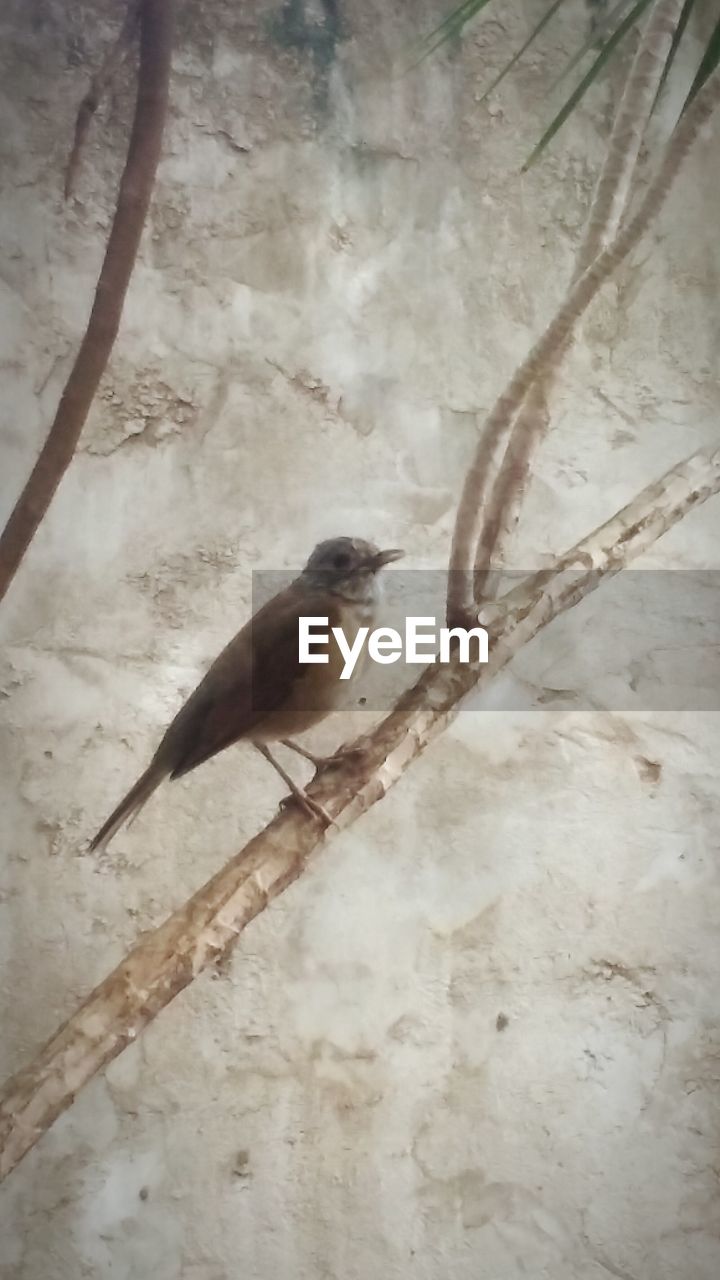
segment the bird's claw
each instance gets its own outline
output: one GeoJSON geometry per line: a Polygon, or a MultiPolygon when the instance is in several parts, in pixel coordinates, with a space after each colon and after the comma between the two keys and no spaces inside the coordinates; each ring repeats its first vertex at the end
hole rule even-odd
{"type": "Polygon", "coordinates": [[[340,768],[347,760],[363,755],[365,750],[364,746],[352,745],[338,747],[336,752],[328,756],[318,755],[310,751],[289,739],[282,739],[283,745],[300,755],[312,764],[316,772],[324,768],[340,768]]]}
{"type": "Polygon", "coordinates": [[[297,803],[309,816],[321,822],[324,827],[337,827],[336,821],[321,804],[305,793],[299,791],[292,793],[281,801],[280,806],[283,810],[293,803],[297,803]]]}

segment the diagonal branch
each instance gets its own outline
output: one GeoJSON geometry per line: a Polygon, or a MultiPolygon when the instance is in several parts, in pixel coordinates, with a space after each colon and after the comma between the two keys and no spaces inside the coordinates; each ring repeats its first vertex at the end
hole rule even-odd
{"type": "MultiPolygon", "coordinates": [[[[246,925],[302,873],[310,856],[326,841],[316,822],[294,807],[279,815],[183,906],[143,938],[52,1037],[31,1064],[17,1072],[0,1095],[0,1178],[8,1174],[94,1075],[133,1041],[159,1012],[205,968],[228,952],[246,925]]],[[[474,687],[487,684],[534,635],[643,551],[690,510],[720,490],[720,449],[699,451],[640,493],[630,504],[565,555],[554,568],[534,575],[489,608],[484,620],[491,635],[488,665],[461,665],[456,655],[449,665],[432,664],[381,723],[358,743],[364,752],[337,770],[323,769],[309,791],[327,809],[339,827],[347,827],[378,801],[457,714],[462,698],[474,687]]]]}
{"type": "Polygon", "coordinates": [[[129,0],[124,21],[115,42],[106,55],[99,69],[92,77],[90,86],[81,103],[77,114],[73,144],[66,169],[64,192],[66,200],[72,194],[83,148],[92,118],[109,86],[128,55],[132,46],[140,13],[140,0],[129,0]]]}
{"type": "Polygon", "coordinates": [[[456,519],[451,552],[448,591],[448,621],[461,623],[472,615],[472,575],[470,570],[479,533],[480,514],[489,476],[483,472],[483,459],[501,443],[530,388],[554,362],[567,343],[577,322],[605,281],[636,245],[662,206],[676,176],[700,131],[720,101],[720,68],[708,80],[677,128],[660,169],[635,214],[576,281],[545,332],[517,369],[489,415],[479,444],[466,476],[456,519]]]}
{"type": "MultiPolygon", "coordinates": [[[[609,140],[606,158],[598,181],[577,259],[573,280],[577,279],[616,235],[629,201],[641,145],[669,56],[684,0],[658,0],[647,23],[626,81],[609,140]]],[[[550,419],[548,403],[558,369],[570,346],[570,340],[557,354],[553,363],[529,390],[519,410],[489,497],[475,556],[474,575],[474,597],[476,601],[493,597],[497,585],[497,575],[491,572],[492,560],[500,557],[517,524],[533,454],[546,434],[550,419]]]]}
{"type": "Polygon", "coordinates": [[[174,0],[142,0],[140,15],[140,62],[135,113],[125,168],[121,179],[118,201],[88,325],[46,441],[24,489],[0,537],[0,601],[6,593],[72,459],[93,399],[106,367],[120,323],[125,296],[132,273],[149,204],[159,158],[168,97],[174,9],[174,0]]]}

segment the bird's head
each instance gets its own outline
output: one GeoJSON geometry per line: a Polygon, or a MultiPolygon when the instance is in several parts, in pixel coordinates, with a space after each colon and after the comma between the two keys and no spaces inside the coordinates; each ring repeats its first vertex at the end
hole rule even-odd
{"type": "Polygon", "coordinates": [[[382,550],[374,544],[359,538],[339,537],[320,542],[314,549],[303,571],[303,578],[312,586],[321,588],[348,599],[360,599],[373,597],[376,574],[386,565],[402,557],[405,553],[399,549],[382,550]]]}

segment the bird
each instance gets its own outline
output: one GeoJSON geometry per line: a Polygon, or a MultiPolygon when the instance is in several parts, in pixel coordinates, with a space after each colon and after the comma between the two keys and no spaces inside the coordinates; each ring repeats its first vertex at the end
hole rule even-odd
{"type": "MultiPolygon", "coordinates": [[[[119,830],[132,820],[163,781],[180,778],[228,747],[242,740],[252,744],[277,771],[295,798],[313,817],[328,825],[332,821],[324,809],[298,786],[271,753],[267,743],[278,741],[318,765],[324,762],[289,737],[309,729],[332,711],[349,684],[339,679],[345,663],[330,628],[341,627],[347,644],[352,644],[360,627],[372,626],[380,596],[378,571],[405,554],[398,548],[384,550],[361,538],[343,536],[322,541],[315,547],[300,574],[259,609],[224,648],[168,727],[149,764],[91,841],[90,851],[102,853],[119,830]],[[328,618],[328,663],[306,664],[299,660],[299,619],[303,616],[328,618]]],[[[360,668],[358,663],[351,678],[355,678],[360,668]]]]}

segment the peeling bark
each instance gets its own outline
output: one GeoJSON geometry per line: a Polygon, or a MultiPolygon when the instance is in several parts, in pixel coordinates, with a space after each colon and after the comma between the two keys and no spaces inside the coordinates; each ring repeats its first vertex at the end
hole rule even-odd
{"type": "Polygon", "coordinates": [[[135,113],[125,168],[121,180],[117,205],[88,325],[46,441],[24,489],[0,537],[0,600],[4,597],[74,455],[84,423],[112,351],[149,204],[159,160],[168,96],[174,9],[174,0],[142,0],[140,15],[140,62],[135,113]]]}
{"type": "MultiPolygon", "coordinates": [[[[140,1034],[146,1025],[208,965],[226,956],[246,925],[301,874],[312,854],[331,837],[303,812],[291,806],[279,815],[186,903],[157,928],[147,933],[54,1035],[36,1057],[7,1083],[0,1097],[0,1178],[7,1175],[71,1103],[79,1089],[140,1034]]],[[[432,664],[373,732],[358,741],[364,752],[336,768],[325,767],[310,786],[308,793],[328,810],[338,828],[347,827],[380,799],[457,714],[463,697],[473,688],[488,683],[536,633],[636,557],[693,508],[720,490],[720,449],[697,452],[637,496],[629,505],[563,556],[554,568],[537,573],[483,611],[482,620],[491,633],[488,665],[432,664]]]]}

